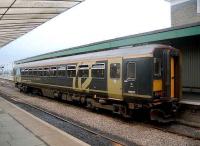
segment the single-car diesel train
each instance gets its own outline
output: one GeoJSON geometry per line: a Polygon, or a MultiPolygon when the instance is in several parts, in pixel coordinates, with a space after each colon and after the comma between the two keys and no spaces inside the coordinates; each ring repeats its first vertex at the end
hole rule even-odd
{"type": "Polygon", "coordinates": [[[15,85],[22,91],[26,92],[35,90],[45,96],[70,101],[76,101],[90,108],[96,109],[100,108],[110,110],[114,113],[120,114],[125,117],[130,117],[136,110],[147,110],[152,120],[165,119],[173,115],[176,110],[177,104],[181,96],[180,57],[180,51],[170,46],[154,44],[151,45],[135,46],[137,47],[130,46],[108,50],[60,57],[28,62],[24,62],[16,61],[14,69],[14,77],[15,85]]]}

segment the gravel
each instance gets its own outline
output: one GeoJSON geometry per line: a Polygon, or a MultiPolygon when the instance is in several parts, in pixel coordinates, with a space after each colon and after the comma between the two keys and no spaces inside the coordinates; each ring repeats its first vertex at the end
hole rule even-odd
{"type": "MultiPolygon", "coordinates": [[[[106,139],[91,133],[84,130],[80,128],[70,124],[70,123],[65,122],[47,114],[38,110],[27,105],[26,105],[19,103],[14,103],[23,109],[34,115],[47,122],[64,131],[89,144],[93,146],[112,146],[113,144],[112,142],[106,139]]],[[[127,143],[127,145],[136,145],[133,143],[127,143]]]]}
{"type": "Polygon", "coordinates": [[[108,135],[111,137],[115,138],[129,142],[135,143],[139,145],[153,146],[163,146],[168,145],[175,146],[179,145],[182,146],[186,146],[190,145],[191,146],[200,145],[200,141],[170,133],[158,130],[145,125],[138,122],[125,122],[117,118],[113,118],[113,116],[109,116],[95,113],[87,110],[87,109],[74,106],[69,104],[57,102],[43,97],[33,96],[26,95],[21,93],[10,85],[6,86],[4,81],[3,86],[0,85],[0,91],[10,95],[19,98],[17,99],[22,99],[31,104],[41,107],[50,111],[58,114],[64,117],[82,125],[89,127],[96,130],[103,134],[108,135]]]}

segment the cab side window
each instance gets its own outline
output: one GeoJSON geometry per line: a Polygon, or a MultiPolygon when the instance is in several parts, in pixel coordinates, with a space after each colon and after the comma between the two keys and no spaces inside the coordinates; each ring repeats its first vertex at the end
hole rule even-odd
{"type": "Polygon", "coordinates": [[[154,75],[158,77],[162,76],[161,75],[161,60],[158,58],[154,58],[154,75]]]}
{"type": "Polygon", "coordinates": [[[114,63],[110,64],[110,78],[116,78],[114,79],[119,78],[120,78],[120,63],[114,63]]]}
{"type": "Polygon", "coordinates": [[[127,79],[134,80],[132,79],[136,79],[136,63],[134,62],[129,62],[127,65],[127,79]]]}

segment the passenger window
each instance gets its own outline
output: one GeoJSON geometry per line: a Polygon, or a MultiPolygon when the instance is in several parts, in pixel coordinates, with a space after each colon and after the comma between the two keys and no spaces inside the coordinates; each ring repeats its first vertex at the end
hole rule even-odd
{"type": "Polygon", "coordinates": [[[32,76],[33,74],[33,70],[31,69],[28,70],[28,75],[32,76]]]}
{"type": "Polygon", "coordinates": [[[44,68],[44,76],[49,76],[49,68],[44,68]]]}
{"type": "Polygon", "coordinates": [[[120,78],[120,63],[113,63],[111,64],[110,65],[110,78],[120,78]]]}
{"type": "Polygon", "coordinates": [[[58,76],[65,76],[66,74],[66,67],[64,66],[60,66],[57,68],[58,76]]]}
{"type": "Polygon", "coordinates": [[[157,76],[161,76],[161,60],[158,58],[154,58],[154,75],[157,76]]]}
{"type": "Polygon", "coordinates": [[[89,69],[88,65],[81,65],[79,66],[78,75],[80,77],[85,78],[89,77],[89,69]]]}
{"type": "Polygon", "coordinates": [[[57,72],[57,68],[55,67],[51,67],[50,72],[50,76],[56,76],[57,72]]]}
{"type": "Polygon", "coordinates": [[[29,74],[28,69],[25,69],[24,71],[24,75],[28,76],[29,74]]]}
{"type": "Polygon", "coordinates": [[[38,76],[43,76],[43,69],[41,68],[39,68],[38,72],[38,76]]]}
{"type": "Polygon", "coordinates": [[[136,63],[134,62],[129,62],[127,65],[127,79],[136,79],[136,63]]]}
{"type": "Polygon", "coordinates": [[[33,75],[36,76],[37,76],[37,69],[33,69],[33,75]]]}
{"type": "Polygon", "coordinates": [[[67,68],[67,76],[70,77],[76,77],[76,65],[68,65],[67,68]]]}
{"type": "Polygon", "coordinates": [[[103,63],[100,63],[92,65],[92,77],[95,78],[99,78],[103,79],[104,77],[105,68],[105,64],[103,63]]]}
{"type": "Polygon", "coordinates": [[[21,69],[20,72],[21,70],[21,75],[24,76],[25,74],[25,69],[21,69]]]}

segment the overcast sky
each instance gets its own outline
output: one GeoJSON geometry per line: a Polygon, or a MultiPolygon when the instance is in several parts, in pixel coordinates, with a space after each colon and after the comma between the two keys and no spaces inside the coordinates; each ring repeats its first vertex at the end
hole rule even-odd
{"type": "Polygon", "coordinates": [[[16,40],[12,42],[6,46],[0,49],[0,64],[7,64],[13,61],[28,57],[37,55],[57,50],[69,48],[75,46],[86,44],[90,43],[114,38],[129,35],[160,29],[170,27],[170,4],[164,0],[85,0],[84,2],[69,10],[51,20],[25,35],[16,40]]]}

